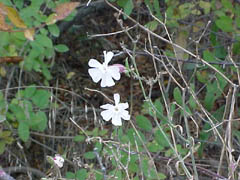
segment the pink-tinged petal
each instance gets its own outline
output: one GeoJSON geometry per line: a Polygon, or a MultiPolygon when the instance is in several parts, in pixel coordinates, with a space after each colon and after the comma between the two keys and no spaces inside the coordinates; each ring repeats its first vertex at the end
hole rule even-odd
{"type": "Polygon", "coordinates": [[[98,68],[102,66],[102,64],[96,60],[94,59],[90,59],[88,63],[89,66],[92,67],[97,67],[98,68]]]}
{"type": "Polygon", "coordinates": [[[118,67],[120,73],[123,73],[126,69],[124,65],[120,64],[114,64],[110,66],[114,66],[118,67]]]}
{"type": "Polygon", "coordinates": [[[110,62],[114,55],[111,51],[108,52],[104,51],[104,62],[107,64],[110,62]]]}
{"type": "Polygon", "coordinates": [[[101,114],[102,118],[106,121],[109,121],[112,117],[112,111],[110,110],[105,110],[101,112],[101,114]]]}
{"type": "Polygon", "coordinates": [[[128,111],[124,110],[121,112],[121,117],[125,120],[130,120],[130,116],[128,111]]]}
{"type": "Polygon", "coordinates": [[[112,124],[116,126],[122,126],[122,121],[120,116],[118,115],[114,115],[116,116],[112,117],[112,124]]]}
{"type": "Polygon", "coordinates": [[[99,69],[95,68],[90,68],[88,71],[92,79],[95,83],[99,82],[102,77],[102,73],[99,69]]]}
{"type": "Polygon", "coordinates": [[[128,108],[129,106],[129,104],[127,103],[120,103],[118,104],[119,108],[123,110],[128,108]]]}
{"type": "Polygon", "coordinates": [[[119,104],[120,100],[120,96],[117,92],[115,95],[114,93],[114,100],[116,105],[119,104]]]}
{"type": "Polygon", "coordinates": [[[108,72],[111,76],[112,77],[116,80],[119,80],[121,76],[119,70],[119,68],[115,66],[109,66],[108,68],[108,72]]]}
{"type": "Polygon", "coordinates": [[[114,109],[114,106],[111,104],[104,104],[106,105],[101,105],[100,108],[105,109],[109,109],[110,110],[114,109]]]}

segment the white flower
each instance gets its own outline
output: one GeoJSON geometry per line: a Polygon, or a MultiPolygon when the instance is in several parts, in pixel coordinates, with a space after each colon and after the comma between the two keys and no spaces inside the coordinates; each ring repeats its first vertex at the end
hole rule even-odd
{"type": "Polygon", "coordinates": [[[118,94],[114,94],[114,97],[115,105],[110,104],[106,104],[99,107],[104,109],[106,109],[105,110],[101,112],[101,115],[105,121],[110,121],[108,120],[112,119],[112,124],[116,126],[120,126],[122,125],[122,121],[121,118],[125,120],[130,120],[130,116],[128,111],[126,110],[129,106],[128,103],[120,103],[120,95],[118,94]]]}
{"type": "Polygon", "coordinates": [[[57,153],[53,159],[55,164],[60,168],[62,168],[63,167],[64,159],[58,154],[57,153]]]}
{"type": "Polygon", "coordinates": [[[103,64],[99,63],[98,61],[94,59],[90,59],[89,63],[87,64],[91,67],[88,71],[92,79],[95,83],[98,83],[101,79],[101,87],[110,87],[115,85],[115,83],[113,79],[118,80],[120,79],[120,71],[118,67],[116,66],[109,66],[108,64],[111,60],[114,54],[112,52],[108,52],[104,51],[104,60],[103,64]]]}

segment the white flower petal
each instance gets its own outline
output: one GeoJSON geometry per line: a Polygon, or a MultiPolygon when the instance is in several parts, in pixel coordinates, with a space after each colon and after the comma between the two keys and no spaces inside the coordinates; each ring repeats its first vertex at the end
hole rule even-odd
{"type": "Polygon", "coordinates": [[[106,73],[102,76],[101,87],[110,87],[115,85],[115,83],[112,78],[109,74],[106,73]]]}
{"type": "Polygon", "coordinates": [[[115,115],[112,119],[112,124],[116,126],[122,126],[122,124],[121,117],[119,115],[115,115]]]}
{"type": "Polygon", "coordinates": [[[92,67],[97,67],[98,68],[102,66],[102,64],[95,59],[90,59],[88,63],[89,66],[92,67]]]}
{"type": "Polygon", "coordinates": [[[57,153],[53,159],[55,164],[60,168],[62,168],[63,167],[64,159],[58,154],[57,153]]]}
{"type": "Polygon", "coordinates": [[[114,100],[116,105],[119,104],[120,100],[120,95],[117,93],[115,93],[114,96],[114,100]]]}
{"type": "Polygon", "coordinates": [[[112,113],[113,114],[111,110],[105,110],[101,112],[101,115],[105,121],[109,121],[112,117],[112,113]]]}
{"type": "Polygon", "coordinates": [[[109,51],[109,52],[104,51],[104,62],[107,64],[110,62],[113,57],[114,53],[113,55],[113,52],[109,51]]]}
{"type": "Polygon", "coordinates": [[[111,75],[115,80],[119,80],[121,76],[120,73],[119,68],[115,66],[109,66],[108,69],[109,74],[111,74],[111,75]]]}
{"type": "Polygon", "coordinates": [[[118,107],[123,110],[128,108],[129,107],[128,103],[120,103],[119,102],[118,107]]]}
{"type": "Polygon", "coordinates": [[[92,79],[95,83],[99,82],[100,78],[101,80],[103,75],[100,69],[96,68],[90,68],[88,71],[92,79]]]}
{"type": "Polygon", "coordinates": [[[121,112],[121,117],[125,120],[130,120],[130,116],[128,111],[124,110],[121,112]]]}
{"type": "Polygon", "coordinates": [[[101,105],[100,108],[105,109],[109,109],[113,110],[115,106],[114,106],[111,104],[104,104],[106,105],[101,105]]]}

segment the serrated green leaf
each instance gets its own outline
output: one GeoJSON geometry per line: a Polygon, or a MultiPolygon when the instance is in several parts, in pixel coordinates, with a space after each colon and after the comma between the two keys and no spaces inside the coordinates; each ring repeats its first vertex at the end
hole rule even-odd
{"type": "Polygon", "coordinates": [[[30,132],[29,131],[29,126],[26,124],[28,123],[20,122],[18,128],[18,134],[21,140],[25,142],[29,139],[30,132]]]}
{"type": "Polygon", "coordinates": [[[32,86],[27,87],[24,91],[24,97],[27,98],[31,98],[35,92],[36,91],[36,87],[32,86]]]}
{"type": "Polygon", "coordinates": [[[137,115],[139,116],[136,116],[136,124],[141,128],[144,130],[149,131],[149,132],[152,131],[152,125],[150,121],[144,116],[141,115],[137,115]]]}
{"type": "Polygon", "coordinates": [[[57,52],[63,52],[61,53],[69,51],[69,49],[66,45],[62,44],[61,44],[54,46],[54,47],[57,52]]]}
{"type": "Polygon", "coordinates": [[[50,94],[48,91],[44,90],[37,90],[32,98],[33,103],[40,108],[47,108],[49,104],[49,100],[50,94]]]}
{"type": "Polygon", "coordinates": [[[41,132],[45,130],[47,126],[47,117],[45,113],[41,111],[40,111],[35,114],[32,115],[34,116],[30,119],[33,121],[33,125],[30,127],[35,130],[41,131],[41,132]]]}
{"type": "Polygon", "coordinates": [[[25,120],[27,119],[23,109],[19,106],[14,104],[10,104],[9,107],[10,111],[11,110],[18,121],[19,122],[27,121],[25,120]]]}

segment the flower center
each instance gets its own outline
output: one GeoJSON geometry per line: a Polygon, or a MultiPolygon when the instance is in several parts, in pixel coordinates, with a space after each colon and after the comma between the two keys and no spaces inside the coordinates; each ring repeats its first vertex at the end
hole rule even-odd
{"type": "Polygon", "coordinates": [[[103,73],[106,73],[108,68],[107,64],[103,63],[103,65],[101,69],[103,73]]]}
{"type": "Polygon", "coordinates": [[[117,113],[119,110],[117,106],[114,108],[117,113]]]}

